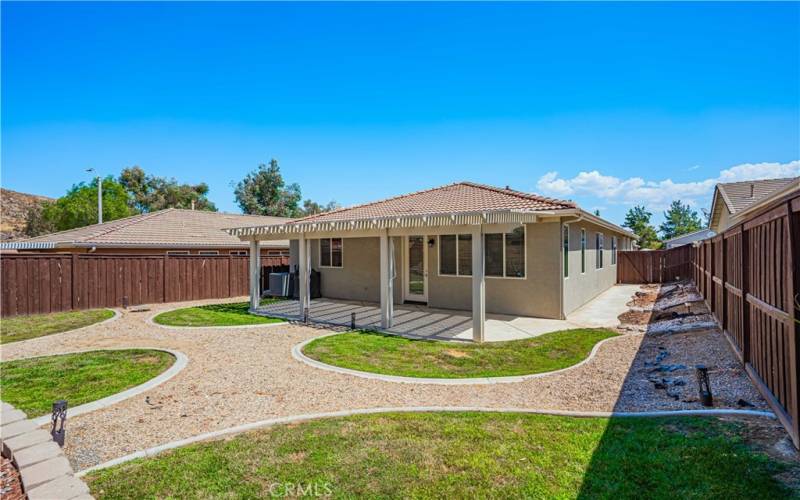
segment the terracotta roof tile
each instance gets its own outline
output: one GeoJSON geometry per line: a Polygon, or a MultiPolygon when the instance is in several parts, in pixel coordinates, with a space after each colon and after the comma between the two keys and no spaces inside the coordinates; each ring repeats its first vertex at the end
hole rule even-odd
{"type": "MultiPolygon", "coordinates": [[[[201,246],[208,247],[219,246],[247,246],[239,238],[228,234],[223,229],[259,225],[280,224],[290,220],[285,218],[178,209],[168,209],[146,214],[137,215],[104,223],[59,232],[19,241],[23,242],[101,244],[105,246],[112,246],[116,244],[127,246],[149,246],[153,245],[168,246],[201,246]]],[[[288,246],[288,241],[271,241],[268,246],[288,246]]]]}
{"type": "Polygon", "coordinates": [[[575,208],[575,202],[554,199],[517,191],[468,182],[461,182],[413,193],[306,217],[291,222],[323,222],[343,220],[353,220],[422,214],[475,212],[499,210],[541,211],[575,208]]]}

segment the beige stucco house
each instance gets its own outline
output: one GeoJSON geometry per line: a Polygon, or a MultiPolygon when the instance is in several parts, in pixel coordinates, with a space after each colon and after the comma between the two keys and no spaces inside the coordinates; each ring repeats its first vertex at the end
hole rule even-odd
{"type": "Polygon", "coordinates": [[[713,195],[709,223],[709,229],[718,234],[744,220],[747,215],[768,204],[773,200],[787,194],[792,191],[800,190],[800,177],[789,178],[767,179],[728,183],[720,183],[716,185],[713,195]]]}
{"type": "MultiPolygon", "coordinates": [[[[251,244],[252,255],[263,241],[290,240],[290,265],[300,271],[300,316],[309,314],[309,270],[320,271],[321,297],[380,303],[381,327],[388,330],[392,325],[394,304],[419,303],[430,307],[472,311],[474,340],[483,341],[486,313],[561,319],[616,283],[617,250],[630,249],[635,234],[583,210],[572,202],[467,182],[462,182],[277,224],[235,228],[228,231],[251,244]]],[[[261,291],[251,290],[251,306],[256,309],[261,291]]]]}

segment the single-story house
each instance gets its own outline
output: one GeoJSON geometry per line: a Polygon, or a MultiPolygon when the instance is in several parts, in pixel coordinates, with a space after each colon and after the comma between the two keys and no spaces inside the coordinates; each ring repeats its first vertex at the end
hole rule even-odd
{"type": "Polygon", "coordinates": [[[695,242],[710,238],[716,235],[716,233],[708,228],[703,228],[703,229],[665,240],[663,242],[666,249],[675,248],[681,246],[692,244],[695,242]]]}
{"type": "MultiPolygon", "coordinates": [[[[246,227],[254,225],[282,224],[290,220],[286,218],[248,215],[171,208],[102,223],[21,240],[0,243],[0,250],[14,250],[20,253],[63,253],[146,254],[165,253],[173,255],[248,255],[249,245],[223,230],[234,227],[246,227]]],[[[289,242],[284,239],[270,241],[261,248],[261,256],[289,256],[289,242]]]]}
{"type": "Polygon", "coordinates": [[[800,190],[800,177],[789,178],[767,179],[728,183],[720,183],[716,185],[712,200],[709,224],[709,228],[717,234],[721,233],[744,220],[747,214],[752,213],[762,207],[767,205],[772,201],[793,191],[800,190]]]}
{"type": "MultiPolygon", "coordinates": [[[[253,225],[228,230],[256,250],[264,242],[289,239],[291,267],[299,270],[300,287],[299,317],[307,317],[310,305],[309,276],[311,268],[320,272],[321,297],[381,303],[381,328],[392,327],[394,304],[418,303],[437,308],[473,311],[473,340],[484,341],[485,313],[561,319],[616,283],[617,250],[630,249],[637,235],[579,208],[574,202],[468,182],[461,182],[277,224],[253,225]]],[[[251,308],[256,310],[261,290],[251,289],[251,308]]]]}

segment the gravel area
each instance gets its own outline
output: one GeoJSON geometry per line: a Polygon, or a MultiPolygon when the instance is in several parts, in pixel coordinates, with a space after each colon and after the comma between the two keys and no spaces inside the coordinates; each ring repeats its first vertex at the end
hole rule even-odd
{"type": "MultiPolygon", "coordinates": [[[[699,361],[712,365],[712,388],[720,390],[716,408],[739,408],[735,401],[743,397],[760,408],[764,406],[737,367],[721,335],[710,333],[703,337],[673,336],[658,338],[638,333],[622,335],[605,342],[591,361],[568,371],[513,384],[452,386],[405,384],[373,380],[316,369],[293,359],[290,352],[293,345],[331,331],[296,324],[244,329],[167,329],[149,324],[145,319],[161,311],[177,308],[177,304],[152,305],[149,312],[124,311],[117,321],[75,332],[67,332],[3,346],[2,359],[6,360],[90,348],[121,347],[161,347],[179,350],[189,357],[188,366],[173,379],[143,394],[101,410],[69,419],[65,452],[77,470],[156,445],[241,424],[280,416],[365,408],[411,406],[478,406],[593,411],[700,408],[699,404],[663,396],[654,387],[645,363],[655,357],[661,342],[671,352],[667,362],[690,365],[699,361]]],[[[183,302],[180,307],[236,300],[183,302]]],[[[691,380],[682,390],[688,395],[697,393],[691,380]]]]}

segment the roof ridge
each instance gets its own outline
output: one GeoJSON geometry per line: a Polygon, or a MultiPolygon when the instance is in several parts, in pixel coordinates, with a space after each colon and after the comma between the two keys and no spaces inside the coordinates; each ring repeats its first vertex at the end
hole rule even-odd
{"type": "Polygon", "coordinates": [[[790,181],[800,179],[800,176],[796,177],[782,177],[774,178],[754,179],[741,181],[727,182],[723,183],[723,181],[717,184],[724,186],[738,184],[750,184],[759,182],[772,181],[790,181]]]}
{"type": "Polygon", "coordinates": [[[262,217],[279,218],[291,220],[290,217],[267,215],[252,214],[240,213],[227,212],[219,211],[201,210],[184,208],[174,208],[170,207],[169,210],[185,212],[189,212],[209,214],[220,215],[244,216],[249,217],[262,217]]]}

